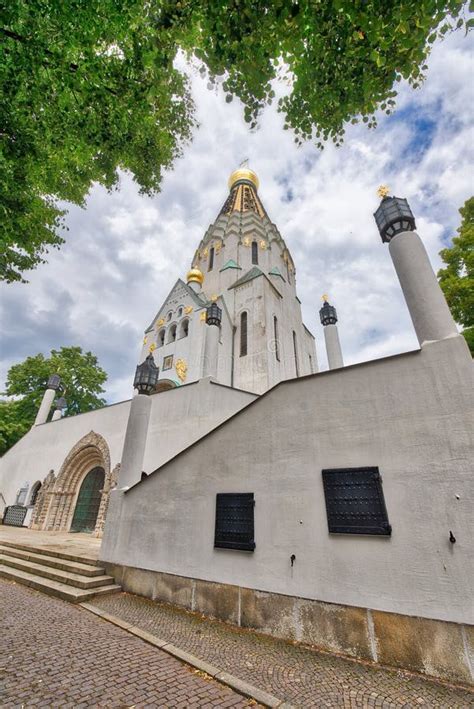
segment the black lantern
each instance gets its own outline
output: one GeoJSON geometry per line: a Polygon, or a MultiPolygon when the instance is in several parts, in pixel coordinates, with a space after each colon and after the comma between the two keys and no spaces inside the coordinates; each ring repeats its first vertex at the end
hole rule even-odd
{"type": "Polygon", "coordinates": [[[412,231],[416,229],[415,219],[406,199],[402,198],[385,196],[374,215],[377,226],[383,242],[389,243],[396,234],[406,231],[412,231]]]}
{"type": "Polygon", "coordinates": [[[206,313],[206,321],[208,325],[214,325],[219,327],[221,323],[222,317],[222,309],[214,302],[207,308],[206,313]]]}
{"type": "Polygon", "coordinates": [[[158,381],[159,369],[155,364],[152,352],[147,357],[144,362],[137,366],[133,385],[135,389],[137,389],[139,393],[148,395],[154,391],[158,381]]]}
{"type": "Polygon", "coordinates": [[[48,379],[47,384],[47,388],[50,389],[57,390],[61,388],[61,379],[59,375],[57,374],[52,374],[48,379]]]}
{"type": "Polygon", "coordinates": [[[337,315],[336,309],[333,305],[332,307],[326,300],[319,312],[320,316],[321,322],[324,326],[331,324],[336,324],[338,320],[337,315]]]}
{"type": "Polygon", "coordinates": [[[56,400],[55,405],[55,409],[58,410],[62,410],[66,408],[67,404],[67,402],[65,398],[64,397],[60,397],[56,400]]]}

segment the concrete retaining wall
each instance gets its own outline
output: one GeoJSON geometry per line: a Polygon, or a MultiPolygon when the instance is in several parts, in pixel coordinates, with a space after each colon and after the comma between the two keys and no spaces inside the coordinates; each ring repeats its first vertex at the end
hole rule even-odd
{"type": "Polygon", "coordinates": [[[423,673],[442,679],[467,683],[473,682],[472,666],[474,661],[474,627],[466,625],[323,602],[169,574],[111,564],[106,564],[107,573],[113,576],[125,591],[173,604],[243,627],[251,628],[277,637],[309,643],[325,650],[346,654],[352,657],[423,673]]]}

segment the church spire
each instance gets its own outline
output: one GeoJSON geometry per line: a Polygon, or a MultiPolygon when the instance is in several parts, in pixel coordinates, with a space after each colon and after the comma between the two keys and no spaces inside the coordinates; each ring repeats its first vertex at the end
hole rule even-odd
{"type": "Polygon", "coordinates": [[[247,167],[240,167],[232,173],[229,179],[229,183],[230,193],[220,212],[221,215],[229,215],[234,212],[253,212],[262,218],[267,216],[264,208],[258,195],[259,180],[255,172],[247,167]]]}

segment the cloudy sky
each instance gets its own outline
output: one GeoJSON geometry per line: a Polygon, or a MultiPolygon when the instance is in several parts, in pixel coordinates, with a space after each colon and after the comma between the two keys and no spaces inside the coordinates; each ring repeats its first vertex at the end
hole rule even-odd
{"type": "Polygon", "coordinates": [[[297,149],[290,134],[282,130],[283,120],[272,107],[264,113],[259,130],[249,133],[238,100],[227,105],[221,92],[209,90],[197,71],[192,80],[200,125],[191,144],[164,181],[162,192],[154,198],[141,197],[132,180],[124,174],[119,191],[109,195],[101,186],[92,189],[85,209],[69,209],[67,243],[49,256],[49,262],[29,274],[30,283],[2,286],[2,331],[0,378],[2,386],[9,366],[31,355],[68,345],[77,345],[96,354],[109,376],[106,394],[109,403],[128,398],[144,331],[178,276],[184,277],[201,236],[217,215],[227,195],[227,177],[245,157],[260,177],[260,195],[272,220],[277,224],[293,255],[305,323],[315,333],[320,369],[327,367],[318,312],[324,292],[338,308],[341,343],[346,363],[353,363],[414,349],[418,346],[386,245],[382,245],[372,215],[379,202],[375,192],[380,183],[389,185],[393,194],[408,198],[435,270],[440,267],[439,250],[449,242],[459,223],[458,208],[474,193],[472,111],[474,104],[474,62],[471,39],[459,31],[435,46],[429,61],[428,79],[420,90],[402,89],[395,115],[381,118],[375,132],[355,125],[348,130],[344,148],[327,147],[322,153],[309,144],[297,149]]]}

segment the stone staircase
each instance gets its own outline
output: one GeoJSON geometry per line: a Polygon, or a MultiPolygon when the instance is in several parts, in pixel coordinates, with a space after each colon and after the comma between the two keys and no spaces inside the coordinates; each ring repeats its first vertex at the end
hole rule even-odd
{"type": "Polygon", "coordinates": [[[120,586],[115,584],[113,578],[105,574],[104,569],[97,565],[97,560],[90,558],[30,545],[0,541],[0,576],[31,587],[35,589],[71,602],[76,603],[87,601],[96,596],[120,590],[120,586]]]}

